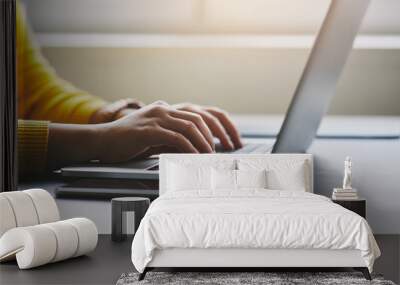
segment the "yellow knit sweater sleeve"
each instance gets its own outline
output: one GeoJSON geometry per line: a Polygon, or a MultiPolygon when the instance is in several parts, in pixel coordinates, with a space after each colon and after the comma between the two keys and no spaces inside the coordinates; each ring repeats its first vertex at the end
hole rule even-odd
{"type": "Polygon", "coordinates": [[[18,120],[17,137],[18,135],[18,169],[20,177],[25,177],[31,175],[39,174],[43,172],[46,166],[48,135],[48,121],[20,120],[18,120]]]}
{"type": "Polygon", "coordinates": [[[40,49],[31,41],[29,28],[25,21],[25,17],[23,8],[17,1],[16,34],[17,78],[18,118],[24,120],[19,120],[18,125],[18,144],[19,166],[21,174],[39,170],[43,171],[46,163],[48,132],[49,121],[61,123],[88,123],[93,113],[106,104],[104,100],[79,90],[67,82],[60,79],[41,54],[40,49]]]}
{"type": "Polygon", "coordinates": [[[93,113],[106,103],[104,100],[79,90],[72,85],[60,79],[41,54],[39,49],[30,38],[30,34],[29,29],[25,22],[22,8],[19,4],[17,7],[17,79],[18,101],[18,118],[38,120],[45,120],[62,123],[87,123],[93,113]]]}

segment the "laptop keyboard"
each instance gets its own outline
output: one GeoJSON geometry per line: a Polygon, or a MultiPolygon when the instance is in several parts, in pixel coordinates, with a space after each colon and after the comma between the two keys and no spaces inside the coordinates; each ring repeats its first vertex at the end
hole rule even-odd
{"type": "Polygon", "coordinates": [[[219,153],[233,153],[237,154],[256,153],[261,154],[268,153],[271,151],[272,147],[272,145],[268,144],[260,144],[250,143],[245,145],[241,148],[233,151],[228,151],[223,149],[222,147],[218,145],[216,148],[216,152],[219,153]]]}

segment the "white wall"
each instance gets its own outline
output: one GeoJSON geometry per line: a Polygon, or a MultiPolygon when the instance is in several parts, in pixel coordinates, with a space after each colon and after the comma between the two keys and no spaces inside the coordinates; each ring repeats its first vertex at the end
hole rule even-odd
{"type": "MultiPolygon", "coordinates": [[[[308,54],[308,50],[296,49],[279,50],[273,49],[159,49],[103,48],[47,48],[43,51],[61,75],[82,88],[105,98],[114,99],[132,96],[147,102],[162,99],[171,103],[186,101],[218,105],[232,112],[243,113],[284,113],[290,100],[300,76],[308,54]]],[[[330,110],[330,114],[369,115],[400,115],[400,51],[369,50],[357,50],[352,54],[340,81],[337,94],[332,103],[330,110]]]]}
{"type": "MultiPolygon", "coordinates": [[[[28,14],[35,31],[40,37],[44,52],[61,76],[90,92],[110,100],[132,96],[147,102],[162,99],[169,102],[190,101],[206,104],[216,104],[232,112],[281,113],[285,112],[308,55],[310,44],[303,44],[301,40],[304,35],[315,35],[329,4],[328,0],[153,0],[36,0],[26,1],[28,14]],[[288,42],[280,40],[277,47],[271,48],[269,41],[263,46],[263,37],[282,34],[297,35],[288,42]],[[213,41],[223,45],[219,48],[203,48],[207,35],[215,36],[213,41]],[[235,40],[241,40],[240,48],[231,49],[224,39],[228,34],[235,40]],[[183,46],[189,43],[190,48],[175,48],[174,36],[183,37],[183,46]],[[161,35],[159,40],[145,42],[148,35],[161,35]],[[247,40],[242,37],[258,34],[261,39],[247,40]],[[187,42],[185,36],[200,36],[197,40],[187,42]],[[118,36],[125,45],[118,46],[113,35],[118,36]],[[253,48],[252,45],[261,44],[260,48],[253,48]],[[169,43],[169,48],[158,47],[169,43]],[[93,35],[99,35],[96,41],[93,35]]],[[[346,67],[330,110],[330,114],[400,115],[400,18],[397,13],[400,9],[400,0],[373,0],[362,28],[363,35],[374,35],[375,43],[382,44],[380,36],[393,35],[388,41],[389,45],[394,42],[396,47],[368,48],[354,51],[346,67]]]]}
{"type": "MultiPolygon", "coordinates": [[[[51,0],[36,0],[32,1],[26,1],[31,19],[36,32],[58,32],[129,33],[195,32],[225,33],[229,32],[238,33],[260,33],[275,34],[279,33],[302,34],[315,33],[329,4],[329,0],[182,0],[51,0]]],[[[400,0],[372,0],[362,30],[363,34],[387,34],[400,33],[400,0]]]]}

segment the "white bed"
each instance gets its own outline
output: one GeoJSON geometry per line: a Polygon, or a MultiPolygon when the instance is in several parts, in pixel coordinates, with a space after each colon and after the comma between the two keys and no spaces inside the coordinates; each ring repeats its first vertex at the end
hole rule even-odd
{"type": "MultiPolygon", "coordinates": [[[[379,256],[380,252],[368,224],[362,217],[331,202],[328,198],[313,194],[313,168],[311,155],[303,154],[277,155],[224,155],[218,154],[206,155],[169,154],[160,156],[160,197],[154,201],[140,224],[132,245],[132,262],[143,278],[147,270],[156,267],[253,267],[352,267],[361,269],[368,279],[375,259],[379,256]],[[274,190],[254,188],[218,188],[205,184],[204,166],[225,171],[243,171],[242,176],[246,179],[260,167],[266,165],[273,168],[277,165],[285,170],[279,179],[285,181],[299,180],[301,182],[282,185],[293,190],[281,190],[278,185],[274,185],[274,190]],[[304,166],[303,180],[294,169],[300,164],[304,166]],[[200,169],[192,178],[186,169],[196,169],[200,169]],[[189,181],[196,186],[192,189],[186,189],[189,181]],[[298,186],[304,183],[304,189],[298,186]],[[184,166],[177,169],[176,165],[184,166]]],[[[239,183],[239,172],[235,172],[235,182],[239,183]]],[[[267,177],[272,186],[274,177],[267,177]]],[[[242,183],[254,183],[251,179],[242,183]]]]}

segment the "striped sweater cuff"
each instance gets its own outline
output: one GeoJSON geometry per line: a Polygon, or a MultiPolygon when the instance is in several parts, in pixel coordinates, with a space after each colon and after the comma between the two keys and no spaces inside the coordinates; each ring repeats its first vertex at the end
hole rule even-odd
{"type": "Polygon", "coordinates": [[[18,120],[18,155],[19,171],[21,176],[43,173],[46,167],[48,142],[49,126],[49,121],[20,120],[18,120]]]}

